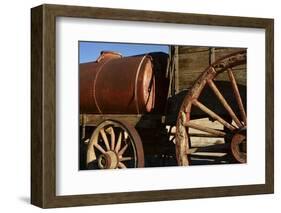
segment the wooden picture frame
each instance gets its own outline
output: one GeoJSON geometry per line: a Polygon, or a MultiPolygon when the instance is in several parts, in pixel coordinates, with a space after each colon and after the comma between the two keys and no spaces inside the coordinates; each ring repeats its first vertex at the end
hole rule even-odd
{"type": "Polygon", "coordinates": [[[118,9],[100,8],[73,6],[55,5],[42,5],[31,9],[31,113],[31,204],[44,208],[106,204],[174,200],[182,199],[215,197],[274,193],[274,99],[273,95],[274,89],[274,19],[240,17],[176,13],[118,9]],[[129,192],[79,195],[59,196],[56,195],[56,66],[56,17],[65,17],[135,21],[203,25],[237,27],[257,28],[265,30],[266,80],[265,102],[266,108],[265,125],[266,129],[265,144],[265,167],[265,184],[251,185],[210,187],[206,188],[178,189],[150,191],[139,191],[129,192]]]}

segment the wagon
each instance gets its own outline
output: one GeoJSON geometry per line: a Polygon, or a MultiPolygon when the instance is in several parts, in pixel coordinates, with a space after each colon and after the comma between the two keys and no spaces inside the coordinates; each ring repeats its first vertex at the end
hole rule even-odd
{"type": "Polygon", "coordinates": [[[80,124],[80,169],[111,169],[134,168],[148,166],[165,166],[174,165],[185,166],[200,163],[200,157],[206,158],[206,152],[209,159],[216,163],[245,163],[247,159],[246,142],[247,121],[246,116],[246,49],[215,48],[176,46],[170,46],[169,53],[156,52],[127,57],[115,52],[103,51],[97,61],[79,64],[80,124]]]}

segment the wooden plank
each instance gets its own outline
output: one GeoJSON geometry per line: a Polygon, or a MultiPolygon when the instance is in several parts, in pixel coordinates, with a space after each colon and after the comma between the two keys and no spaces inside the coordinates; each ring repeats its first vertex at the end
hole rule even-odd
{"type": "Polygon", "coordinates": [[[132,114],[80,114],[80,125],[91,126],[96,126],[100,124],[102,122],[106,120],[114,120],[126,122],[134,126],[142,128],[150,128],[158,126],[161,124],[162,120],[165,120],[162,115],[157,115],[159,114],[153,115],[132,114]]]}
{"type": "Polygon", "coordinates": [[[127,122],[133,125],[136,125],[139,120],[141,119],[141,115],[132,115],[108,114],[107,115],[101,114],[88,114],[83,116],[84,118],[84,124],[87,126],[96,126],[100,123],[105,120],[118,120],[127,122]]]}
{"type": "MultiPolygon", "coordinates": [[[[239,85],[243,85],[246,86],[247,84],[247,72],[245,70],[245,66],[242,66],[238,67],[234,69],[233,68],[233,73],[235,77],[236,81],[239,85]]],[[[216,80],[223,81],[229,81],[229,77],[227,73],[228,72],[224,72],[222,73],[216,77],[216,80]]]]}
{"type": "Polygon", "coordinates": [[[179,75],[179,47],[177,46],[175,46],[175,92],[177,93],[179,90],[179,78],[180,80],[179,75]]]}
{"type": "Polygon", "coordinates": [[[198,47],[180,46],[179,49],[179,90],[181,91],[192,87],[195,81],[198,77],[209,64],[209,48],[207,47],[198,47]]]}
{"type": "Polygon", "coordinates": [[[192,46],[179,46],[181,47],[179,53],[180,54],[185,53],[183,54],[188,53],[192,53],[205,52],[206,50],[206,53],[209,49],[208,47],[204,47],[192,46]]]}
{"type": "Polygon", "coordinates": [[[215,58],[216,60],[219,59],[224,56],[238,51],[245,50],[245,48],[235,48],[224,47],[220,48],[215,48],[215,58]]]}
{"type": "MultiPolygon", "coordinates": [[[[183,46],[179,46],[179,66],[178,64],[179,70],[179,75],[178,79],[179,85],[179,91],[191,88],[196,80],[204,70],[208,67],[210,63],[224,56],[243,49],[244,48],[212,48],[211,52],[209,47],[201,47],[183,46]]],[[[246,85],[246,74],[245,70],[247,65],[242,65],[233,69],[238,84],[246,85]]],[[[218,80],[229,81],[227,74],[222,73],[218,78],[218,80]]]]}

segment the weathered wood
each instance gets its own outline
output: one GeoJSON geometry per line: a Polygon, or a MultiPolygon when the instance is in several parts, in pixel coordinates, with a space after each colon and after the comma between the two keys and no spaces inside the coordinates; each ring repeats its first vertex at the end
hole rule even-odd
{"type": "Polygon", "coordinates": [[[226,121],[220,116],[207,107],[199,101],[195,99],[193,102],[193,105],[197,106],[199,108],[204,112],[206,113],[211,117],[219,122],[227,128],[232,131],[236,128],[235,127],[231,125],[231,124],[226,121]]]}
{"type": "Polygon", "coordinates": [[[179,47],[177,46],[175,46],[175,59],[174,57],[175,63],[175,75],[174,73],[175,79],[174,86],[175,92],[178,92],[179,90],[179,77],[180,79],[179,72],[179,47]]]}
{"type": "Polygon", "coordinates": [[[209,48],[209,56],[210,54],[209,59],[209,65],[210,65],[215,62],[216,56],[215,51],[216,49],[212,47],[213,48],[209,48]]]}
{"type": "Polygon", "coordinates": [[[219,136],[210,134],[198,133],[188,133],[189,137],[198,137],[202,138],[200,137],[207,138],[215,138],[222,137],[222,138],[225,136],[219,136]]]}
{"type": "Polygon", "coordinates": [[[218,47],[220,48],[215,48],[215,60],[217,60],[224,56],[238,51],[245,50],[245,48],[238,48],[222,47],[218,47]]]}
{"type": "Polygon", "coordinates": [[[246,114],[242,99],[237,85],[236,80],[231,69],[228,69],[228,73],[230,81],[232,85],[232,86],[235,96],[240,112],[242,119],[244,123],[245,126],[246,124],[246,114]]]}
{"type": "MultiPolygon", "coordinates": [[[[209,65],[220,58],[224,56],[243,49],[244,48],[223,48],[205,47],[183,46],[179,46],[179,53],[178,58],[179,64],[178,68],[179,76],[178,84],[179,83],[179,91],[183,91],[184,89],[188,89],[192,87],[195,81],[199,76],[209,65]]],[[[234,70],[233,68],[234,73],[237,83],[242,85],[246,85],[246,74],[245,70],[247,65],[237,66],[234,70]]],[[[229,81],[229,77],[228,77],[227,73],[222,73],[217,80],[229,81]]]]}
{"type": "Polygon", "coordinates": [[[200,125],[197,124],[189,121],[190,122],[186,122],[184,125],[187,127],[195,129],[211,134],[215,136],[222,137],[226,135],[226,133],[222,131],[207,127],[200,125]]]}
{"type": "MultiPolygon", "coordinates": [[[[125,121],[133,125],[136,125],[140,120],[142,116],[143,115],[134,114],[130,115],[120,114],[81,114],[80,117],[80,122],[83,122],[84,125],[89,126],[95,126],[105,120],[109,120],[113,119],[114,120],[118,120],[125,121]]],[[[79,124],[82,125],[82,123],[79,124]]]]}
{"type": "Polygon", "coordinates": [[[186,53],[196,53],[205,52],[209,51],[209,48],[207,47],[189,46],[180,46],[179,54],[186,53]]]}
{"type": "Polygon", "coordinates": [[[215,84],[213,80],[207,80],[208,84],[214,92],[215,94],[218,98],[221,103],[232,118],[234,120],[238,127],[242,127],[242,125],[240,121],[231,107],[227,101],[219,90],[215,84]]]}
{"type": "Polygon", "coordinates": [[[157,126],[159,126],[163,120],[162,115],[152,115],[132,114],[80,114],[80,125],[91,126],[96,126],[105,120],[111,120],[124,121],[134,126],[136,126],[140,128],[149,128],[157,126]]]}

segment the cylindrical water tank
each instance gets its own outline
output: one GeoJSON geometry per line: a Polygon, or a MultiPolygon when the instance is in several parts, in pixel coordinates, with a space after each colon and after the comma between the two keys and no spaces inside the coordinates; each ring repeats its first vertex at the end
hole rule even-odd
{"type": "Polygon", "coordinates": [[[84,63],[79,65],[79,77],[80,113],[115,114],[139,114],[152,111],[155,104],[155,75],[153,71],[153,66],[152,59],[149,55],[145,55],[128,57],[123,57],[119,54],[114,52],[102,52],[100,57],[94,62],[84,63]]]}

